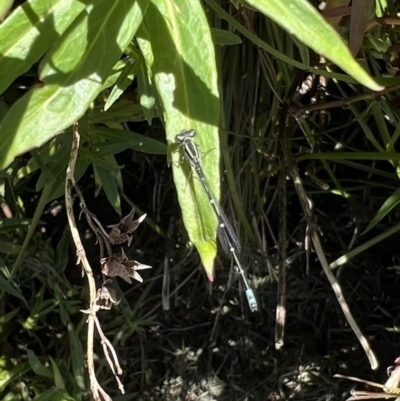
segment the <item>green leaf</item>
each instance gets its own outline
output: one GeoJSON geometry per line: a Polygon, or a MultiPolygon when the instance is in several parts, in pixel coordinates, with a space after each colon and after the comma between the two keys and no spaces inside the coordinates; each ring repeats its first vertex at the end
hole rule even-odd
{"type": "MultiPolygon", "coordinates": [[[[98,158],[93,165],[94,173],[96,178],[96,182],[100,183],[104,190],[107,198],[118,214],[121,215],[121,205],[117,183],[117,174],[119,174],[119,168],[113,156],[107,156],[103,159],[98,158]]],[[[97,193],[97,187],[96,190],[97,193]]]]}
{"type": "Polygon", "coordinates": [[[107,155],[119,153],[129,148],[133,150],[151,154],[156,154],[165,155],[167,150],[166,145],[158,141],[130,131],[99,127],[94,127],[92,133],[100,135],[101,139],[106,139],[106,141],[97,141],[92,143],[92,148],[96,150],[96,155],[107,155]]]}
{"type": "Polygon", "coordinates": [[[144,121],[145,119],[142,108],[139,104],[133,104],[132,102],[125,100],[121,100],[116,102],[115,102],[109,110],[105,111],[103,105],[96,106],[92,112],[86,117],[82,120],[84,121],[88,120],[93,124],[104,124],[128,122],[130,121],[133,122],[144,121]]]}
{"type": "Polygon", "coordinates": [[[211,28],[211,31],[213,39],[215,45],[232,45],[241,44],[242,42],[241,38],[237,35],[229,31],[221,29],[213,28],[211,28]]]}
{"type": "MultiPolygon", "coordinates": [[[[0,290],[8,293],[24,301],[25,301],[25,299],[19,289],[18,289],[11,284],[4,276],[2,272],[0,272],[0,290]]],[[[0,264],[4,266],[4,261],[0,258],[0,264]]]]}
{"type": "Polygon", "coordinates": [[[2,393],[5,389],[8,386],[12,383],[15,383],[16,380],[20,379],[22,375],[29,371],[30,367],[28,362],[22,363],[17,363],[16,367],[11,363],[6,367],[3,365],[4,357],[2,357],[2,363],[0,369],[0,393],[2,393]]]}
{"type": "Polygon", "coordinates": [[[216,242],[217,220],[201,184],[195,175],[189,178],[190,168],[187,163],[180,163],[182,154],[175,146],[175,136],[183,130],[194,129],[198,132],[195,140],[201,152],[210,152],[202,160],[203,167],[216,201],[219,202],[219,163],[220,159],[218,130],[220,108],[214,47],[209,26],[201,4],[197,1],[175,0],[172,7],[170,0],[154,0],[149,6],[144,21],[138,32],[138,44],[150,69],[162,103],[168,140],[172,154],[174,179],[185,226],[191,240],[199,252],[204,267],[211,281],[213,277],[213,264],[216,254],[216,242]]]}
{"type": "Polygon", "coordinates": [[[8,219],[0,220],[0,232],[14,231],[15,230],[23,227],[27,227],[31,224],[31,219],[19,218],[12,218],[8,219]]]}
{"type": "Polygon", "coordinates": [[[33,0],[27,2],[16,8],[13,12],[0,26],[0,69],[1,73],[0,88],[0,94],[20,75],[29,70],[34,63],[38,61],[43,54],[51,47],[80,13],[84,10],[85,6],[84,1],[67,0],[33,0]]]}
{"type": "Polygon", "coordinates": [[[7,14],[11,7],[12,7],[14,0],[2,0],[0,3],[0,22],[2,21],[7,14]]]}
{"type": "Polygon", "coordinates": [[[3,259],[0,256],[0,276],[2,284],[2,288],[1,289],[19,298],[24,301],[27,306],[27,303],[24,297],[17,286],[17,285],[12,277],[10,272],[6,266],[3,259]]]}
{"type": "Polygon", "coordinates": [[[307,0],[247,0],[247,3],[265,15],[273,20],[289,33],[297,38],[316,52],[330,60],[346,72],[358,82],[373,90],[378,91],[385,89],[376,83],[370,76],[358,63],[351,54],[350,50],[339,35],[331,25],[327,23],[313,5],[307,0]]]}
{"type": "MultiPolygon", "coordinates": [[[[19,310],[19,308],[16,308],[10,312],[0,317],[0,333],[4,335],[4,331],[2,327],[1,326],[7,323],[12,320],[18,314],[19,310]]],[[[14,320],[15,322],[15,319],[14,320]]]]}
{"type": "Polygon", "coordinates": [[[122,94],[126,89],[132,82],[138,71],[142,62],[142,59],[135,60],[129,57],[129,61],[118,79],[109,96],[104,107],[104,111],[107,111],[113,104],[122,94]]]}
{"type": "Polygon", "coordinates": [[[370,222],[367,227],[362,233],[361,235],[363,235],[370,231],[370,230],[374,227],[386,216],[400,203],[400,189],[399,187],[384,203],[370,222]]]}
{"type": "Polygon", "coordinates": [[[60,273],[64,272],[64,271],[67,266],[69,258],[69,248],[70,234],[69,227],[65,227],[62,234],[61,238],[58,243],[56,247],[54,261],[55,262],[54,267],[57,272],[60,273]]]}
{"type": "Polygon", "coordinates": [[[0,241],[0,253],[2,253],[10,255],[17,255],[20,251],[21,249],[21,245],[16,244],[12,242],[2,241],[0,241]]]}
{"type": "Polygon", "coordinates": [[[75,328],[72,323],[68,323],[68,331],[70,347],[71,355],[72,366],[72,370],[76,383],[81,390],[86,390],[85,381],[85,368],[84,351],[78,335],[75,328]]]}
{"type": "Polygon", "coordinates": [[[150,76],[149,75],[149,70],[146,68],[145,63],[141,63],[141,65],[137,76],[138,90],[140,98],[140,104],[146,117],[148,124],[151,125],[154,115],[156,115],[155,110],[156,100],[156,96],[155,89],[150,76]]]}
{"type": "Polygon", "coordinates": [[[124,58],[120,60],[113,66],[112,71],[106,80],[102,87],[102,90],[106,89],[110,87],[116,83],[127,65],[128,65],[130,61],[130,57],[124,57],[124,58]]]}
{"type": "Polygon", "coordinates": [[[141,22],[149,0],[116,0],[111,3],[107,0],[91,0],[91,6],[86,8],[63,35],[50,53],[45,58],[40,67],[40,78],[45,85],[33,89],[15,103],[0,124],[3,140],[0,146],[0,170],[8,166],[15,157],[43,144],[82,117],[91,103],[97,96],[115,64],[132,38],[141,22]]]}
{"type": "Polygon", "coordinates": [[[40,311],[42,307],[45,288],[44,284],[39,291],[35,293],[34,294],[30,303],[31,305],[30,316],[26,318],[26,320],[22,323],[22,327],[27,331],[36,329],[36,326],[38,321],[40,317],[40,311]]]}
{"type": "Polygon", "coordinates": [[[64,390],[65,388],[65,384],[61,374],[59,370],[57,365],[51,356],[49,356],[52,365],[53,371],[55,387],[56,385],[57,389],[64,390]]]}
{"type": "Polygon", "coordinates": [[[53,387],[37,395],[33,400],[36,401],[58,401],[59,399],[59,390],[53,387]]]}
{"type": "Polygon", "coordinates": [[[28,349],[27,352],[28,359],[30,366],[35,374],[46,377],[51,379],[55,378],[52,372],[42,364],[33,351],[28,349]]]}
{"type": "Polygon", "coordinates": [[[43,153],[43,148],[47,148],[47,144],[36,152],[31,152],[35,155],[34,157],[42,172],[36,184],[36,191],[39,192],[44,186],[54,182],[62,175],[64,176],[68,164],[72,142],[72,135],[64,135],[59,136],[56,140],[50,142],[52,145],[49,150],[49,153],[42,157],[43,153]]]}
{"type": "MultiPolygon", "coordinates": [[[[76,182],[80,182],[79,181],[82,177],[86,171],[90,164],[86,157],[81,157],[83,156],[78,155],[77,164],[76,162],[74,178],[76,182]]],[[[61,196],[65,193],[65,176],[60,176],[58,182],[53,185],[53,189],[50,196],[50,200],[53,200],[61,196]]]]}
{"type": "Polygon", "coordinates": [[[297,47],[298,47],[302,61],[306,68],[308,68],[310,65],[310,59],[309,50],[307,46],[305,45],[295,37],[293,37],[293,40],[297,47]]]}

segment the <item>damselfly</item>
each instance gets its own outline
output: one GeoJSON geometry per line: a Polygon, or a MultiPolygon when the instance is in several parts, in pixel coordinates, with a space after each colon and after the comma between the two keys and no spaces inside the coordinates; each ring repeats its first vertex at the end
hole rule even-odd
{"type": "Polygon", "coordinates": [[[223,249],[228,256],[232,256],[242,278],[246,291],[245,291],[249,306],[252,312],[257,311],[258,307],[256,299],[253,291],[249,284],[244,271],[239,260],[238,255],[240,251],[240,243],[226,216],[220,207],[216,202],[201,165],[198,147],[192,141],[192,139],[196,134],[195,130],[185,130],[176,136],[176,142],[182,146],[185,159],[195,170],[202,184],[208,199],[217,217],[219,223],[218,236],[223,249]]]}

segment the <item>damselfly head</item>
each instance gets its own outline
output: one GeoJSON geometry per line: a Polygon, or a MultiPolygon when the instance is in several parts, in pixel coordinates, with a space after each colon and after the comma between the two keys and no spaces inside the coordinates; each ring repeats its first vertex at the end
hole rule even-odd
{"type": "Polygon", "coordinates": [[[192,138],[196,135],[196,131],[192,129],[188,129],[190,130],[182,130],[180,134],[176,135],[175,139],[176,143],[182,143],[188,138],[192,138]]]}

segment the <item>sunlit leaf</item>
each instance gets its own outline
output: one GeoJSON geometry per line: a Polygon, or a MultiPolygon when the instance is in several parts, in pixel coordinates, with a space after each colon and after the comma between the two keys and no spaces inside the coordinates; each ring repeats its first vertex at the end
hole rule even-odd
{"type": "Polygon", "coordinates": [[[334,63],[346,72],[358,82],[373,90],[379,91],[384,88],[378,85],[353,57],[349,49],[342,39],[331,25],[327,23],[314,6],[307,0],[248,0],[247,3],[273,20],[289,33],[296,37],[302,42],[319,54],[325,57],[334,63]]]}
{"type": "MultiPolygon", "coordinates": [[[[163,106],[168,141],[171,145],[175,143],[175,136],[183,130],[193,129],[197,131],[196,141],[201,152],[210,152],[203,159],[203,167],[213,193],[217,201],[219,200],[219,98],[214,48],[209,26],[202,7],[198,1],[178,0],[173,3],[163,0],[155,0],[150,5],[143,24],[138,31],[138,42],[148,66],[149,66],[163,106]]],[[[210,279],[213,279],[213,263],[216,253],[216,235],[217,221],[200,181],[193,175],[189,178],[189,167],[187,163],[181,163],[181,152],[174,146],[170,146],[172,153],[172,165],[177,192],[185,226],[191,240],[199,252],[204,267],[210,279]]]]}
{"type": "Polygon", "coordinates": [[[66,0],[34,0],[24,2],[21,6],[17,7],[13,12],[0,26],[0,69],[1,73],[0,88],[0,93],[4,92],[14,79],[29,69],[56,41],[81,12],[85,9],[85,5],[83,1],[66,0]]]}
{"type": "Polygon", "coordinates": [[[116,0],[111,3],[107,0],[91,0],[91,6],[86,8],[73,23],[40,65],[40,78],[45,85],[33,89],[13,105],[0,124],[3,140],[0,145],[0,170],[9,165],[15,157],[33,148],[40,146],[71,125],[81,117],[98,94],[115,64],[137,30],[147,6],[149,0],[116,0]]]}
{"type": "Polygon", "coordinates": [[[155,109],[156,103],[156,95],[154,86],[148,73],[148,69],[146,68],[145,63],[141,63],[141,65],[137,76],[138,90],[140,98],[140,104],[146,117],[148,124],[151,125],[153,117],[156,115],[155,109]]]}
{"type": "Polygon", "coordinates": [[[107,111],[113,104],[123,93],[130,84],[131,84],[139,69],[142,61],[141,59],[135,60],[130,58],[129,61],[118,79],[109,96],[104,107],[104,111],[107,111]]]}

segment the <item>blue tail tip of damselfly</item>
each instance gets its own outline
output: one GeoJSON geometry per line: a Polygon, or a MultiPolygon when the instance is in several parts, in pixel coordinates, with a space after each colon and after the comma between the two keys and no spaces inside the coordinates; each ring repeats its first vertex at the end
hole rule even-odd
{"type": "Polygon", "coordinates": [[[246,290],[246,295],[251,312],[255,312],[259,310],[258,309],[257,301],[254,294],[253,290],[251,288],[246,290]]]}

